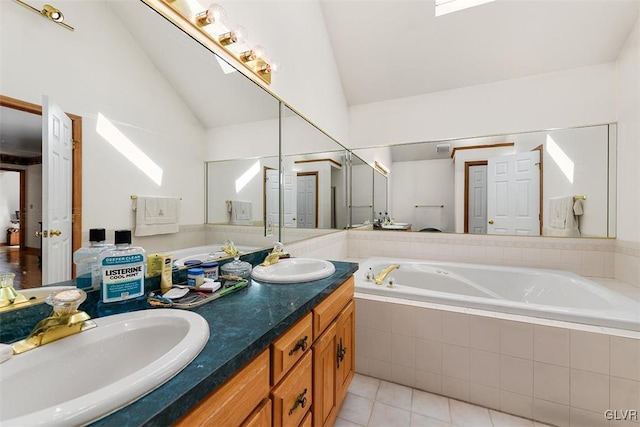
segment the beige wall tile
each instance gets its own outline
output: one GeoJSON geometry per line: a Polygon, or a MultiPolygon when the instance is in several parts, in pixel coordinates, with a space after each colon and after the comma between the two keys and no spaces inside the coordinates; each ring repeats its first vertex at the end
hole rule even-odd
{"type": "Polygon", "coordinates": [[[570,405],[570,368],[537,362],[534,362],[534,397],[540,399],[549,401],[564,405],[570,405]]]}
{"type": "Polygon", "coordinates": [[[488,387],[483,385],[471,383],[469,385],[469,401],[475,404],[494,409],[500,409],[500,390],[496,388],[488,387]]]}
{"type": "Polygon", "coordinates": [[[481,350],[498,353],[500,352],[500,319],[478,316],[473,316],[470,320],[470,347],[481,350]]]}
{"type": "Polygon", "coordinates": [[[502,355],[500,361],[500,389],[506,391],[512,392],[528,396],[533,396],[533,361],[502,355]]]}
{"type": "Polygon", "coordinates": [[[381,361],[372,359],[369,359],[369,373],[372,377],[388,381],[392,381],[392,366],[390,362],[381,361]]]}
{"type": "Polygon", "coordinates": [[[542,400],[534,399],[534,403],[533,416],[536,420],[562,427],[566,427],[570,425],[570,410],[569,406],[565,406],[542,400]]]}
{"type": "Polygon", "coordinates": [[[640,417],[640,382],[614,377],[610,377],[610,409],[634,409],[638,410],[638,417],[640,417]]]}
{"type": "Polygon", "coordinates": [[[640,381],[640,340],[636,339],[617,337],[612,336],[610,339],[611,350],[610,351],[610,372],[612,376],[620,377],[637,381],[640,381]]]}
{"type": "Polygon", "coordinates": [[[570,366],[570,330],[561,328],[551,327],[538,325],[534,325],[534,360],[536,361],[568,367],[570,366]]]}
{"type": "Polygon", "coordinates": [[[416,355],[415,357],[416,361],[415,365],[416,369],[437,374],[442,374],[442,345],[440,342],[416,339],[416,355]]]}
{"type": "Polygon", "coordinates": [[[375,301],[371,301],[369,323],[369,328],[379,331],[392,332],[392,306],[394,305],[385,302],[375,301]]]}
{"type": "Polygon", "coordinates": [[[445,376],[442,376],[442,394],[446,396],[461,400],[468,401],[469,399],[469,382],[462,380],[445,376]]]}
{"type": "Polygon", "coordinates": [[[571,368],[589,371],[604,374],[609,374],[610,359],[609,354],[609,336],[601,334],[572,330],[571,333],[571,368]]]}
{"type": "Polygon", "coordinates": [[[392,334],[388,332],[383,332],[371,329],[369,331],[369,357],[375,360],[388,362],[392,362],[392,334]]]}
{"type": "Polygon", "coordinates": [[[356,326],[355,335],[356,353],[361,356],[365,357],[369,357],[369,330],[365,328],[361,328],[356,326]]]}
{"type": "Polygon", "coordinates": [[[609,408],[609,376],[591,372],[571,369],[571,406],[582,409],[597,412],[603,412],[609,408]]]}
{"type": "Polygon", "coordinates": [[[416,363],[416,338],[394,334],[392,336],[392,350],[391,348],[392,358],[391,360],[394,365],[400,365],[415,369],[416,363]]]}
{"type": "Polygon", "coordinates": [[[500,321],[501,328],[501,354],[533,360],[533,324],[503,320],[500,321]]]}
{"type": "Polygon", "coordinates": [[[392,334],[399,334],[412,337],[416,337],[416,329],[417,315],[416,317],[417,308],[411,306],[400,304],[392,304],[392,334]]]}
{"type": "Polygon", "coordinates": [[[515,393],[508,392],[500,390],[500,411],[527,418],[533,418],[533,398],[530,396],[525,396],[515,393]]]}
{"type": "Polygon", "coordinates": [[[365,375],[370,375],[369,368],[369,360],[368,358],[357,355],[356,354],[355,361],[355,368],[356,372],[365,375]]]}
{"type": "Polygon", "coordinates": [[[575,408],[571,408],[570,413],[570,427],[583,427],[587,426],[592,427],[609,427],[610,423],[605,417],[603,413],[597,413],[583,410],[575,408]]]}
{"type": "Polygon", "coordinates": [[[442,311],[424,308],[417,308],[416,317],[417,317],[416,332],[416,337],[423,339],[426,339],[434,341],[441,341],[442,337],[442,311]]]}
{"type": "Polygon", "coordinates": [[[469,348],[446,344],[442,344],[442,371],[443,375],[467,381],[469,380],[470,366],[470,352],[469,348]]]}
{"type": "Polygon", "coordinates": [[[442,312],[442,342],[455,345],[467,347],[469,346],[469,338],[470,332],[469,319],[469,315],[461,313],[447,312],[442,312]]]}
{"type": "Polygon", "coordinates": [[[367,328],[369,327],[370,310],[372,302],[368,300],[356,298],[354,299],[355,303],[356,327],[367,328]]]}
{"type": "Polygon", "coordinates": [[[427,372],[416,370],[416,378],[415,387],[421,390],[427,391],[433,393],[442,394],[442,375],[434,374],[427,372]]]}
{"type": "Polygon", "coordinates": [[[410,387],[415,387],[416,379],[416,373],[415,369],[400,365],[392,364],[392,382],[410,387]]]}
{"type": "Polygon", "coordinates": [[[500,354],[471,349],[470,354],[470,382],[498,389],[500,386],[500,354]]]}

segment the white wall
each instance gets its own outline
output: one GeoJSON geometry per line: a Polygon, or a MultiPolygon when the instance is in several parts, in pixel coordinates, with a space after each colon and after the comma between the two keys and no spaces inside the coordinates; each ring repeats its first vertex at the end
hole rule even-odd
{"type": "Polygon", "coordinates": [[[131,207],[130,194],[176,196],[182,197],[181,224],[203,223],[204,195],[204,131],[176,93],[157,70],[103,2],[60,1],[56,6],[63,10],[68,20],[77,27],[75,33],[51,24],[14,2],[2,1],[0,5],[0,50],[2,54],[0,65],[0,93],[40,105],[42,95],[46,94],[66,111],[83,117],[83,230],[96,227],[113,228],[132,228],[134,216],[131,207]],[[96,132],[97,117],[100,112],[163,170],[162,185],[157,185],[96,132]]]}
{"type": "Polygon", "coordinates": [[[15,218],[15,211],[19,211],[20,205],[20,173],[12,171],[0,171],[0,243],[7,243],[7,238],[6,229],[11,226],[11,220],[15,218]]]}
{"type": "Polygon", "coordinates": [[[616,121],[614,87],[615,63],[595,66],[451,90],[377,103],[352,106],[349,113],[349,148],[355,148],[395,143],[488,135],[610,122],[616,121]]]}
{"type": "MultiPolygon", "coordinates": [[[[270,88],[273,92],[324,130],[334,138],[346,145],[348,134],[348,110],[336,64],[324,21],[323,15],[318,1],[291,1],[287,0],[269,1],[244,0],[224,1],[218,2],[226,8],[228,21],[239,23],[247,28],[249,45],[259,44],[264,46],[271,58],[281,64],[281,71],[273,76],[270,88]]],[[[208,7],[210,1],[201,0],[202,8],[208,7]]]]}
{"type": "Polygon", "coordinates": [[[279,152],[279,124],[277,119],[274,119],[237,125],[213,128],[207,129],[205,140],[205,159],[209,161],[259,157],[278,156],[279,152]]]}
{"type": "Polygon", "coordinates": [[[42,165],[39,164],[26,167],[26,204],[27,220],[25,226],[26,228],[21,231],[26,233],[25,246],[31,248],[41,248],[41,239],[34,234],[42,228],[39,223],[42,219],[42,165]]]}
{"type": "Polygon", "coordinates": [[[412,223],[412,231],[418,231],[424,228],[436,228],[445,232],[454,232],[454,162],[450,159],[436,159],[419,161],[397,162],[392,164],[393,178],[390,184],[390,193],[393,209],[391,215],[396,221],[412,223]],[[415,205],[444,205],[444,208],[434,207],[424,207],[416,208],[415,205]]]}
{"type": "Polygon", "coordinates": [[[373,168],[367,164],[352,165],[351,172],[352,186],[351,201],[352,207],[351,220],[353,225],[363,224],[366,220],[370,222],[375,219],[372,217],[373,209],[373,168]]]}
{"type": "Polygon", "coordinates": [[[640,242],[640,101],[640,20],[639,20],[621,52],[616,63],[616,110],[618,122],[618,144],[617,189],[618,199],[617,208],[617,237],[622,240],[634,242],[640,242]]]}

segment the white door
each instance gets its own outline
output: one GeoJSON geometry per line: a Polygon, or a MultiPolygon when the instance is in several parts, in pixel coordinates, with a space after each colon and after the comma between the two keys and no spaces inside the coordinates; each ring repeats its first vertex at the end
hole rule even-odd
{"type": "Polygon", "coordinates": [[[316,228],[316,175],[302,175],[297,177],[297,218],[298,228],[316,228]]]}
{"type": "Polygon", "coordinates": [[[42,253],[42,283],[47,284],[64,281],[71,279],[72,245],[72,124],[71,120],[60,107],[50,102],[47,96],[43,96],[42,112],[43,122],[42,149],[42,253]]]}
{"type": "Polygon", "coordinates": [[[284,227],[297,227],[297,207],[296,180],[297,176],[296,172],[285,172],[283,178],[283,187],[284,205],[283,209],[284,213],[284,227]]]}
{"type": "Polygon", "coordinates": [[[267,230],[267,234],[273,234],[273,226],[279,226],[279,175],[277,170],[273,169],[268,169],[266,172],[266,210],[265,217],[267,230]]]}
{"type": "Polygon", "coordinates": [[[469,166],[468,199],[468,233],[477,234],[487,234],[487,165],[475,165],[469,166]]]}
{"type": "Polygon", "coordinates": [[[539,150],[492,158],[488,158],[487,192],[487,234],[528,235],[539,235],[540,213],[540,187],[539,150]]]}

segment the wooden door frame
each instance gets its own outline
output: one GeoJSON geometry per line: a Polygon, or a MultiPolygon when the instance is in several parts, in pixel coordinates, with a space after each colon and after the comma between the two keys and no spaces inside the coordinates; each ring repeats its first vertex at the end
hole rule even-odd
{"type": "Polygon", "coordinates": [[[307,172],[299,172],[298,171],[297,176],[315,176],[315,228],[318,228],[318,204],[319,200],[318,195],[318,186],[319,176],[318,171],[309,171],[307,172]]]}
{"type": "MultiPolygon", "coordinates": [[[[77,115],[64,112],[72,120],[72,141],[73,139],[72,173],[72,253],[81,247],[82,243],[82,117],[77,115]]],[[[42,116],[42,106],[6,96],[0,94],[0,106],[42,116]]],[[[72,262],[72,277],[75,277],[75,266],[72,262]]]]}
{"type": "Polygon", "coordinates": [[[468,232],[468,216],[469,194],[469,168],[472,166],[488,166],[488,160],[480,160],[478,161],[473,161],[465,162],[464,188],[464,229],[463,231],[466,235],[468,232]]]}

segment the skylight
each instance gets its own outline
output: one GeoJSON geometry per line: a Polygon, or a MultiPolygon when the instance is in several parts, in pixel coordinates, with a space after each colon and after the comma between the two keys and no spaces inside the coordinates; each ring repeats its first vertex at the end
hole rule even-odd
{"type": "Polygon", "coordinates": [[[450,13],[455,12],[476,6],[491,2],[496,0],[436,0],[435,5],[435,15],[436,17],[444,15],[450,13]]]}

